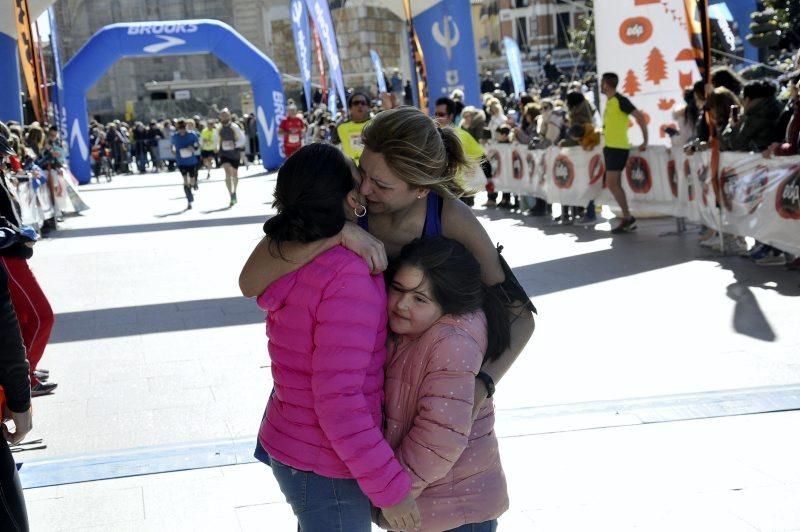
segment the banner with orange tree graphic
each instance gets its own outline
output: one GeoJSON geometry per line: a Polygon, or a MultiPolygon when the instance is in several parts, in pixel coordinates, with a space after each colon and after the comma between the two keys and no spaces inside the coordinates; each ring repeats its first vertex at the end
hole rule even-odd
{"type": "MultiPolygon", "coordinates": [[[[620,84],[618,91],[629,97],[635,106],[643,111],[648,121],[650,144],[670,145],[667,128],[678,128],[672,112],[683,105],[683,89],[687,88],[700,79],[693,48],[689,40],[689,31],[684,0],[596,0],[594,6],[598,74],[613,72],[619,76],[620,84]]],[[[635,126],[628,130],[632,146],[641,143],[641,133],[635,126]]]]}

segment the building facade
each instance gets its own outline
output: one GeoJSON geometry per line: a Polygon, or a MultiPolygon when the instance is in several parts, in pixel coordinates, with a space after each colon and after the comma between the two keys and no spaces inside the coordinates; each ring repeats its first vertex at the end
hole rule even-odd
{"type": "Polygon", "coordinates": [[[559,64],[572,65],[580,60],[568,48],[571,29],[578,27],[583,19],[592,16],[584,0],[477,0],[480,5],[477,16],[473,15],[473,20],[476,36],[476,49],[481,66],[488,68],[503,64],[504,60],[502,46],[502,37],[510,37],[516,40],[525,59],[532,64],[542,62],[546,54],[551,54],[559,64]]]}
{"type": "MultiPolygon", "coordinates": [[[[249,85],[212,54],[127,59],[119,60],[98,82],[87,95],[89,112],[103,121],[123,117],[145,120],[179,115],[212,114],[217,108],[228,107],[235,112],[249,112],[248,103],[252,101],[249,85]]],[[[284,86],[289,96],[299,97],[300,84],[287,0],[59,0],[54,4],[63,61],[68,61],[93,34],[105,25],[121,22],[197,19],[215,19],[227,23],[273,60],[284,77],[284,86]]],[[[336,29],[345,81],[349,87],[372,87],[376,82],[368,51],[373,48],[380,54],[385,68],[404,67],[404,23],[376,0],[349,0],[344,7],[332,2],[332,17],[336,29]]],[[[319,84],[319,74],[314,60],[313,81],[319,84]]]]}

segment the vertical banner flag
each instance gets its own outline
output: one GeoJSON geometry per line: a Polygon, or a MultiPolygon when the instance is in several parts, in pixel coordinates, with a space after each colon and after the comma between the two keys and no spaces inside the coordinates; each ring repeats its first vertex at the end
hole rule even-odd
{"type": "Polygon", "coordinates": [[[697,0],[684,0],[684,5],[687,23],[687,29],[691,47],[691,51],[698,68],[703,76],[705,75],[704,52],[702,37],[702,29],[700,21],[697,0]]]}
{"type": "Polygon", "coordinates": [[[53,103],[54,113],[56,120],[55,124],[59,129],[61,139],[67,139],[66,111],[63,106],[63,94],[62,65],[59,47],[58,33],[55,15],[53,6],[50,6],[47,10],[50,27],[50,45],[53,57],[54,66],[55,70],[54,74],[55,82],[53,88],[53,93],[51,100],[53,103]]]}
{"type": "Polygon", "coordinates": [[[34,42],[36,43],[35,50],[37,54],[36,62],[40,104],[42,111],[42,116],[49,121],[47,113],[49,108],[50,100],[47,88],[49,84],[47,79],[39,29],[38,20],[35,20],[32,27],[34,38],[34,42]]]}
{"type": "Polygon", "coordinates": [[[464,91],[464,105],[481,106],[479,81],[472,23],[470,0],[443,0],[414,16],[413,21],[424,55],[427,77],[430,113],[433,113],[433,105],[436,99],[443,96],[449,96],[455,88],[464,91]]]}
{"type": "Polygon", "coordinates": [[[403,0],[403,8],[405,16],[407,29],[410,60],[410,82],[412,89],[412,97],[413,105],[419,109],[423,109],[427,107],[428,96],[427,78],[422,50],[413,22],[410,0],[403,0]]]}
{"type": "Polygon", "coordinates": [[[38,54],[34,40],[28,0],[15,0],[15,14],[19,55],[22,68],[29,96],[33,104],[33,108],[38,121],[43,122],[44,118],[41,106],[40,92],[41,88],[38,77],[39,72],[38,65],[38,54]]]}
{"type": "Polygon", "coordinates": [[[387,93],[386,80],[384,75],[380,57],[375,50],[370,50],[371,57],[376,74],[378,87],[380,92],[383,93],[387,93]]]}
{"type": "Polygon", "coordinates": [[[290,10],[293,34],[295,42],[296,54],[301,77],[303,85],[307,108],[310,112],[312,108],[311,79],[311,35],[309,29],[308,15],[306,11],[306,7],[303,0],[291,0],[290,10]]]}
{"type": "Polygon", "coordinates": [[[343,103],[347,101],[337,42],[328,4],[326,0],[305,0],[311,16],[317,30],[328,61],[332,83],[337,91],[340,99],[343,103]]]}
{"type": "Polygon", "coordinates": [[[514,85],[515,97],[518,98],[520,94],[525,92],[525,85],[520,51],[517,42],[513,39],[509,37],[504,37],[503,41],[507,58],[509,71],[514,85]]]}
{"type": "Polygon", "coordinates": [[[318,32],[317,32],[312,20],[311,25],[311,30],[313,37],[318,70],[320,74],[320,78],[321,90],[324,96],[328,90],[322,48],[318,32]]]}
{"type": "MultiPolygon", "coordinates": [[[[618,91],[629,97],[637,108],[643,111],[649,127],[650,144],[670,145],[670,140],[665,130],[670,127],[678,129],[671,112],[683,103],[683,89],[692,86],[699,78],[696,57],[689,39],[690,31],[683,0],[597,0],[594,5],[598,73],[611,72],[618,74],[620,81],[618,91]]],[[[638,126],[629,130],[631,144],[636,145],[643,141],[638,126]]]]}

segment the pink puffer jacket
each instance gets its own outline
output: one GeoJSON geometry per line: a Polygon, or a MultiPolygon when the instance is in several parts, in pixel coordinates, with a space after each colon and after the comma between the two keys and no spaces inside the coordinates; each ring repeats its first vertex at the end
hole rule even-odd
{"type": "Polygon", "coordinates": [[[382,433],[382,414],[387,313],[384,282],[381,276],[371,277],[364,261],[340,245],[320,255],[309,264],[273,283],[256,301],[267,313],[268,344],[275,389],[259,432],[260,442],[271,457],[294,468],[333,478],[355,478],[374,506],[387,507],[396,504],[408,495],[411,483],[409,476],[398,462],[382,433]]]}
{"type": "Polygon", "coordinates": [[[400,461],[412,475],[412,496],[416,497],[422,516],[422,531],[438,532],[498,518],[509,506],[505,476],[502,469],[494,427],[494,408],[491,398],[483,404],[474,423],[471,416],[474,399],[475,378],[480,368],[487,343],[487,326],[483,312],[459,317],[445,316],[419,337],[401,337],[390,343],[386,369],[386,436],[400,461]]]}

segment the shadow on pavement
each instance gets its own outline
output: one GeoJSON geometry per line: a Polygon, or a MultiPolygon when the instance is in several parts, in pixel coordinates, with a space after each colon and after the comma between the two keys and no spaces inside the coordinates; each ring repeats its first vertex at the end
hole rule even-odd
{"type": "MultiPolygon", "coordinates": [[[[161,184],[155,184],[131,186],[120,187],[112,186],[102,186],[99,184],[94,184],[97,186],[91,186],[91,184],[81,185],[79,191],[81,194],[93,192],[108,191],[115,191],[134,190],[156,188],[164,188],[181,186],[180,175],[175,183],[161,184]]],[[[239,177],[239,181],[255,178],[267,176],[274,172],[265,172],[239,177]]],[[[201,182],[208,183],[224,183],[226,179],[222,178],[213,178],[209,180],[203,178],[201,182]]],[[[154,174],[139,174],[140,177],[146,177],[154,174]]],[[[126,177],[137,177],[133,175],[126,177]]]]}
{"type": "Polygon", "coordinates": [[[155,218],[160,219],[166,218],[168,217],[180,215],[185,213],[189,210],[188,208],[184,208],[184,209],[173,212],[153,215],[155,218]]]}
{"type": "MultiPolygon", "coordinates": [[[[257,215],[219,219],[191,220],[162,223],[142,224],[65,230],[54,233],[50,238],[57,239],[113,235],[164,231],[227,226],[255,224],[262,224],[267,219],[267,215],[257,215]]],[[[177,212],[163,215],[156,215],[157,218],[185,213],[185,209],[177,212]]],[[[217,211],[208,211],[203,214],[213,213],[217,211]]]]}
{"type": "Polygon", "coordinates": [[[224,298],[167,303],[56,314],[55,324],[49,343],[60,343],[168,332],[255,324],[264,322],[264,314],[256,305],[254,301],[243,297],[224,298]]]}

